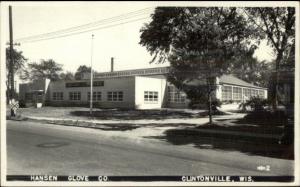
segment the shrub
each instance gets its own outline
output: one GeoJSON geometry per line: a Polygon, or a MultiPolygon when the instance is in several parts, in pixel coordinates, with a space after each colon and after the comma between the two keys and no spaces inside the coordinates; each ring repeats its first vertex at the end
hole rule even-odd
{"type": "Polygon", "coordinates": [[[241,107],[244,111],[247,107],[250,107],[253,111],[257,112],[259,111],[263,111],[266,106],[268,106],[269,103],[268,100],[260,98],[261,97],[251,97],[250,100],[246,101],[245,103],[241,103],[239,107],[240,109],[241,107]]]}
{"type": "Polygon", "coordinates": [[[219,107],[223,104],[222,103],[219,99],[214,99],[213,101],[212,99],[211,106],[212,104],[212,109],[214,112],[217,111],[217,107],[219,107]]]}
{"type": "Polygon", "coordinates": [[[25,108],[26,106],[26,105],[24,100],[19,100],[19,107],[21,108],[25,108]]]}

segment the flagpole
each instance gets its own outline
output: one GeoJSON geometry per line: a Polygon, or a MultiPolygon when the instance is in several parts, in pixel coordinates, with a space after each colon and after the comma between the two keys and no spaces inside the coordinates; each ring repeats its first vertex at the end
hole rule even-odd
{"type": "Polygon", "coordinates": [[[90,114],[92,117],[93,107],[93,44],[94,34],[92,34],[91,43],[91,65],[90,80],[90,114]]]}

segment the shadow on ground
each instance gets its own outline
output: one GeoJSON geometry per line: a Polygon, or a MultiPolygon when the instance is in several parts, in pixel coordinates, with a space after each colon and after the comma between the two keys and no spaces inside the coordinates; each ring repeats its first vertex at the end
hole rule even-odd
{"type": "Polygon", "coordinates": [[[277,135],[281,135],[283,133],[283,129],[284,127],[281,123],[281,126],[277,125],[260,125],[253,123],[250,122],[241,124],[239,122],[242,120],[246,121],[244,119],[244,118],[236,120],[220,119],[215,119],[215,122],[221,125],[204,125],[197,127],[200,129],[206,129],[232,131],[242,132],[249,133],[269,134],[277,135]],[[230,125],[222,123],[227,121],[229,121],[233,124],[230,125]]]}
{"type": "Polygon", "coordinates": [[[144,138],[160,139],[161,140],[166,141],[174,145],[182,145],[193,144],[195,148],[204,149],[216,149],[226,151],[237,151],[251,155],[256,155],[275,158],[287,159],[294,160],[294,152],[293,145],[288,146],[286,145],[281,145],[277,143],[277,140],[272,140],[268,141],[257,138],[244,138],[236,137],[227,135],[227,137],[223,137],[219,135],[207,133],[197,132],[190,128],[186,128],[184,129],[174,129],[166,130],[163,136],[149,136],[144,138]]]}
{"type": "Polygon", "coordinates": [[[98,129],[105,131],[124,131],[133,130],[138,128],[141,126],[135,125],[130,125],[122,124],[124,125],[114,124],[100,124],[102,125],[97,125],[93,128],[98,129]]]}
{"type": "Polygon", "coordinates": [[[251,124],[263,126],[282,126],[287,124],[287,115],[282,111],[270,112],[272,111],[259,111],[255,112],[251,112],[249,113],[243,118],[235,121],[236,124],[251,124]]]}
{"type": "MultiPolygon", "coordinates": [[[[110,120],[147,120],[152,119],[156,120],[163,119],[178,119],[189,118],[204,117],[208,114],[206,112],[196,113],[190,113],[182,111],[178,111],[158,110],[105,110],[101,111],[94,111],[93,113],[93,117],[97,119],[110,120]]],[[[69,113],[74,116],[78,116],[89,117],[91,116],[89,112],[90,111],[73,111],[69,113]]]]}

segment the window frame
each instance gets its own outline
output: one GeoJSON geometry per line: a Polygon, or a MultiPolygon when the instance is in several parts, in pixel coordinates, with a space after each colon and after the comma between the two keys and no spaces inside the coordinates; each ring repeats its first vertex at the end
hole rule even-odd
{"type": "Polygon", "coordinates": [[[69,92],[69,100],[72,101],[81,101],[81,92],[79,91],[72,91],[74,92],[69,92]]]}
{"type": "Polygon", "coordinates": [[[168,102],[171,103],[177,103],[182,104],[186,103],[186,101],[187,97],[185,93],[179,90],[174,86],[169,86],[167,87],[168,91],[168,102]]]}
{"type": "Polygon", "coordinates": [[[112,102],[123,102],[124,100],[124,92],[122,91],[108,91],[107,94],[107,101],[112,102]]]}
{"type": "Polygon", "coordinates": [[[232,101],[233,99],[233,87],[229,85],[223,85],[222,88],[222,101],[232,101]]]}
{"type": "Polygon", "coordinates": [[[144,103],[158,103],[159,98],[157,97],[159,96],[158,91],[144,91],[144,103]]]}
{"type": "Polygon", "coordinates": [[[52,92],[52,100],[56,101],[60,101],[64,100],[64,96],[63,92],[52,92]]]}
{"type": "MultiPolygon", "coordinates": [[[[98,91],[93,91],[93,95],[92,98],[93,96],[93,101],[102,101],[102,92],[98,91]]],[[[91,96],[90,92],[87,92],[87,100],[90,101],[90,94],[91,96]]]]}
{"type": "Polygon", "coordinates": [[[234,86],[232,88],[232,100],[235,101],[242,101],[242,87],[234,86]]]}

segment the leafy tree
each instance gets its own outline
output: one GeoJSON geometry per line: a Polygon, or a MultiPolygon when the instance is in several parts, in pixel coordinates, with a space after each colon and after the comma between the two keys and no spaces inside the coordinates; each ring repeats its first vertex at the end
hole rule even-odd
{"type": "Polygon", "coordinates": [[[270,79],[273,67],[271,62],[263,61],[258,61],[258,59],[253,57],[249,57],[251,58],[246,58],[241,62],[239,63],[235,63],[233,67],[231,67],[230,72],[231,73],[237,77],[245,81],[253,84],[258,86],[265,87],[267,88],[269,84],[269,79],[270,79]]]}
{"type": "Polygon", "coordinates": [[[83,76],[84,73],[90,73],[91,71],[91,67],[87,67],[86,65],[80,65],[77,70],[75,74],[75,79],[77,80],[81,80],[83,76]]]}
{"type": "MultiPolygon", "coordinates": [[[[13,51],[14,67],[14,72],[15,72],[19,73],[22,69],[27,61],[27,59],[23,56],[22,51],[19,51],[15,49],[13,51]]],[[[10,49],[8,48],[6,48],[6,68],[8,73],[9,73],[10,57],[10,49]]]]}
{"type": "Polygon", "coordinates": [[[244,55],[252,54],[256,48],[251,42],[247,40],[251,36],[252,30],[247,27],[247,23],[243,16],[239,14],[236,8],[222,8],[212,7],[208,8],[202,7],[158,7],[152,15],[152,21],[141,29],[140,44],[146,47],[150,54],[154,56],[151,62],[163,63],[168,60],[171,66],[168,78],[177,88],[182,89],[189,93],[192,89],[205,90],[207,100],[209,101],[209,111],[210,123],[212,123],[211,107],[211,103],[215,88],[215,77],[219,76],[228,71],[230,64],[239,62],[244,55]],[[204,86],[205,89],[199,88],[204,86]]]}
{"type": "MultiPolygon", "coordinates": [[[[23,56],[22,51],[18,51],[15,49],[14,48],[12,56],[13,54],[14,63],[13,65],[14,73],[21,74],[23,69],[24,69],[25,64],[27,61],[27,59],[23,56]]],[[[10,66],[10,49],[8,48],[6,48],[6,71],[7,79],[6,84],[6,88],[7,104],[9,101],[9,94],[11,90],[10,89],[10,83],[11,79],[10,78],[11,76],[9,68],[10,66]]],[[[13,91],[13,95],[16,95],[15,91],[13,91]]]]}
{"type": "MultiPolygon", "coordinates": [[[[246,8],[245,11],[248,17],[249,22],[253,28],[254,27],[262,34],[262,38],[266,38],[268,40],[268,44],[272,47],[276,55],[276,61],[275,59],[276,67],[276,75],[275,84],[276,88],[273,100],[273,105],[275,109],[278,104],[278,91],[279,71],[282,64],[290,62],[284,58],[288,58],[289,54],[292,54],[291,50],[293,51],[296,49],[292,46],[295,46],[295,7],[257,7],[255,8],[246,8]]],[[[293,59],[291,64],[295,64],[295,59],[293,59]]]]}
{"type": "Polygon", "coordinates": [[[283,59],[283,63],[281,64],[281,68],[286,68],[291,71],[294,71],[295,69],[295,41],[294,41],[291,46],[289,46],[284,55],[283,59]]]}
{"type": "Polygon", "coordinates": [[[59,74],[62,70],[62,65],[55,62],[54,60],[50,59],[48,60],[41,60],[41,62],[39,63],[34,62],[32,63],[28,63],[28,67],[26,71],[24,72],[23,79],[37,80],[38,79],[43,78],[47,78],[53,81],[58,80],[59,80],[59,74]]]}
{"type": "Polygon", "coordinates": [[[72,72],[68,72],[68,70],[65,74],[64,72],[60,74],[59,78],[62,80],[74,80],[75,78],[73,73],[72,72]]]}

